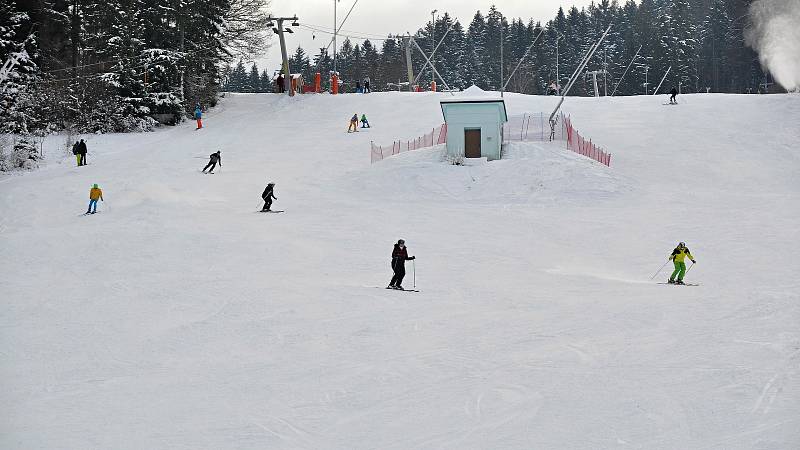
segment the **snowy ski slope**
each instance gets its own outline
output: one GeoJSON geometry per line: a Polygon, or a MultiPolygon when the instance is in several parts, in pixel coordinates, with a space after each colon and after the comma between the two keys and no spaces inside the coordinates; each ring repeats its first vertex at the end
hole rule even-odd
{"type": "MultiPolygon", "coordinates": [[[[205,129],[195,132],[193,123],[146,134],[87,136],[90,166],[77,168],[59,136],[46,141],[49,164],[36,172],[0,177],[0,449],[800,449],[800,282],[798,276],[800,201],[800,96],[682,95],[678,106],[663,106],[667,97],[569,98],[564,108],[580,131],[614,154],[610,169],[550,144],[511,144],[504,160],[458,167],[441,163],[441,147],[402,154],[370,166],[369,145],[420,135],[441,123],[440,94],[378,93],[367,95],[316,96],[230,95],[204,117],[205,129]],[[417,294],[387,291],[390,251],[397,238],[404,238],[416,262],[417,294]],[[682,239],[699,262],[686,276],[698,287],[661,286],[669,271],[648,280],[682,239]],[[276,181],[277,215],[258,214],[260,193],[268,181],[276,181]],[[91,183],[99,183],[106,199],[95,216],[83,216],[91,183]],[[352,113],[366,113],[374,128],[355,134],[344,133],[352,113]],[[223,167],[213,175],[200,174],[209,153],[221,149],[223,167]]],[[[506,94],[509,115],[552,110],[555,99],[506,94]]],[[[405,286],[413,283],[410,263],[405,286]]]]}

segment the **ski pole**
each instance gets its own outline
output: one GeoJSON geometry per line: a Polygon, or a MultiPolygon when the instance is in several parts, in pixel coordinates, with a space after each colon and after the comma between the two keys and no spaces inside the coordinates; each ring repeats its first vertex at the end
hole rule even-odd
{"type": "Polygon", "coordinates": [[[689,266],[689,267],[686,271],[687,274],[696,263],[693,262],[691,266],[689,266]]]}
{"type": "Polygon", "coordinates": [[[663,269],[668,263],[670,261],[668,258],[668,261],[664,263],[658,271],[650,278],[651,280],[655,278],[663,269]]]}
{"type": "Polygon", "coordinates": [[[412,260],[412,264],[413,282],[413,287],[416,288],[415,273],[415,260],[416,259],[412,260]]]}

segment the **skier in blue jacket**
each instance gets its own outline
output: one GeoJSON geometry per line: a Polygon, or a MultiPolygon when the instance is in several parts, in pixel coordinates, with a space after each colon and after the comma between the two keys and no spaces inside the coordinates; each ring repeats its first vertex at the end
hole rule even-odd
{"type": "Polygon", "coordinates": [[[194,115],[197,122],[197,128],[198,130],[202,128],[202,110],[201,106],[198,102],[194,111],[194,115]]]}

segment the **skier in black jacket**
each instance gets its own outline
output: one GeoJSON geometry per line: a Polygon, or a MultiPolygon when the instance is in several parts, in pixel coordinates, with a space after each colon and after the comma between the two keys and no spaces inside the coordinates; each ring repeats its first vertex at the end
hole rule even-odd
{"type": "Polygon", "coordinates": [[[409,257],[405,245],[404,240],[400,239],[394,246],[392,254],[391,266],[393,270],[394,274],[387,289],[394,289],[401,290],[405,289],[401,285],[403,279],[405,275],[405,268],[404,264],[406,260],[414,260],[415,256],[409,257]]]}
{"type": "Polygon", "coordinates": [[[78,152],[79,147],[79,143],[77,140],[72,147],[72,152],[76,157],[76,162],[79,167],[81,164],[81,157],[79,153],[78,152]]]}
{"type": "Polygon", "coordinates": [[[78,144],[78,155],[80,155],[80,159],[79,166],[83,166],[87,165],[86,155],[87,153],[87,146],[83,139],[82,138],[78,144]]]}
{"type": "Polygon", "coordinates": [[[677,88],[673,87],[670,92],[670,96],[669,103],[672,104],[677,104],[676,95],[677,97],[678,93],[677,88]]]}
{"type": "Polygon", "coordinates": [[[210,154],[210,161],[201,172],[206,173],[206,170],[209,170],[209,173],[213,173],[213,171],[218,163],[221,168],[221,151],[217,151],[217,152],[210,154]]]}
{"type": "Polygon", "coordinates": [[[262,194],[262,198],[265,203],[262,209],[262,212],[266,212],[270,211],[271,204],[273,199],[277,200],[277,197],[274,196],[274,189],[275,183],[270,182],[267,186],[262,194]]]}

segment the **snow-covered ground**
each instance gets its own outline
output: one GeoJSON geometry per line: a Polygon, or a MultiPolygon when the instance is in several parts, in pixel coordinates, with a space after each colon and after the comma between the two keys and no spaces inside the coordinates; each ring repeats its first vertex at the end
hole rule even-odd
{"type": "MultiPolygon", "coordinates": [[[[579,131],[614,154],[610,169],[551,144],[510,144],[505,160],[459,167],[441,162],[442,147],[407,153],[370,165],[369,140],[381,144],[422,134],[442,122],[438,94],[378,93],[367,95],[316,96],[232,95],[207,114],[202,132],[191,124],[147,134],[88,136],[90,166],[76,168],[72,155],[61,157],[64,137],[47,140],[48,165],[36,172],[0,177],[0,448],[97,449],[412,449],[800,449],[800,231],[800,155],[800,96],[682,95],[680,106],[663,106],[666,97],[568,99],[564,106],[579,131]],[[404,238],[416,259],[417,294],[388,291],[390,251],[397,238],[404,238]],[[679,240],[685,240],[699,263],[686,276],[699,287],[662,286],[669,269],[649,281],[679,240]],[[278,214],[259,214],[261,192],[268,181],[275,181],[278,214]],[[84,216],[90,184],[99,183],[106,199],[95,216],[84,216]],[[374,128],[355,134],[345,134],[349,115],[366,112],[374,128]],[[199,173],[210,152],[221,150],[223,167],[212,176],[199,173]]],[[[555,99],[508,94],[509,115],[552,110],[555,99]]],[[[411,263],[405,286],[413,284],[411,263]]]]}

